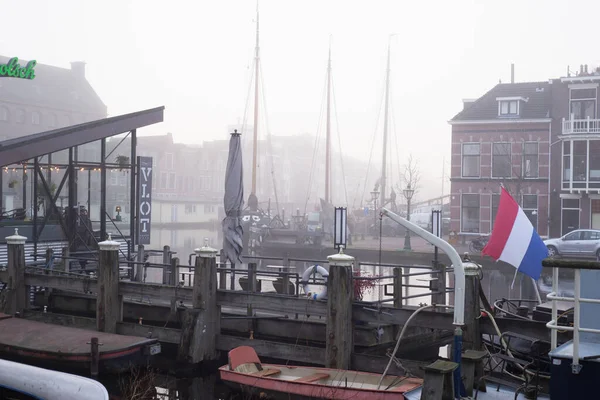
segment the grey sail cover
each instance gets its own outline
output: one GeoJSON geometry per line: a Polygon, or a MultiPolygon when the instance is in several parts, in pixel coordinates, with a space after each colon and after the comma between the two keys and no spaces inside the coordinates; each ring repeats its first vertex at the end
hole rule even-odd
{"type": "Polygon", "coordinates": [[[241,222],[241,212],[243,208],[244,201],[243,178],[243,169],[241,145],[240,135],[236,133],[232,133],[230,141],[228,159],[226,170],[225,182],[224,205],[225,217],[222,222],[223,232],[223,247],[225,255],[230,262],[237,264],[242,264],[241,256],[243,248],[243,228],[241,222]]]}

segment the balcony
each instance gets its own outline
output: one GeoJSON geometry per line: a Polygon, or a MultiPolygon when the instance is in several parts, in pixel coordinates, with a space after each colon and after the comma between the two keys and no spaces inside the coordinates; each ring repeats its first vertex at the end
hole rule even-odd
{"type": "Polygon", "coordinates": [[[562,135],[577,134],[600,134],[600,119],[593,119],[589,118],[585,119],[571,119],[567,120],[563,117],[562,124],[562,135]]]}

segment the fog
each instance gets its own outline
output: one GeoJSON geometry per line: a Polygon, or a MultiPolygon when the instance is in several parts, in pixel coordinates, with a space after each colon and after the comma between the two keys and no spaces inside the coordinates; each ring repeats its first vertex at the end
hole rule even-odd
{"type": "MultiPolygon", "coordinates": [[[[440,196],[450,165],[450,127],[446,122],[462,108],[461,99],[479,97],[499,81],[510,81],[510,63],[515,63],[516,81],[542,80],[565,74],[567,65],[599,65],[600,57],[590,44],[600,3],[592,1],[436,1],[422,2],[392,1],[264,1],[260,2],[260,40],[264,103],[259,124],[260,136],[272,135],[323,134],[323,99],[328,47],[331,43],[334,88],[332,125],[334,148],[366,163],[371,157],[374,168],[381,168],[382,101],[385,82],[386,54],[390,34],[396,34],[391,41],[391,81],[390,134],[398,150],[391,151],[390,169],[397,170],[411,153],[419,160],[422,178],[420,198],[440,196]],[[372,140],[374,153],[370,155],[372,140]]],[[[86,76],[113,116],[165,104],[165,122],[144,129],[143,134],[172,134],[177,142],[195,144],[226,138],[229,125],[243,123],[245,110],[254,106],[248,97],[255,40],[256,3],[252,1],[186,1],[118,0],[92,1],[66,0],[17,2],[1,0],[2,54],[68,68],[71,61],[86,61],[86,76]]],[[[253,124],[250,111],[245,122],[253,124]]]]}

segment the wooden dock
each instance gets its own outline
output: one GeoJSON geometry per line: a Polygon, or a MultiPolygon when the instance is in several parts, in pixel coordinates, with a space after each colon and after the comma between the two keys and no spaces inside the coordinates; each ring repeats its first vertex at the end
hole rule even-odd
{"type": "MultiPolygon", "coordinates": [[[[237,276],[247,279],[247,290],[236,290],[236,285],[226,285],[235,279],[237,269],[217,264],[217,251],[206,247],[197,250],[191,287],[182,286],[175,278],[180,276],[177,262],[164,263],[164,284],[152,284],[119,279],[119,244],[109,240],[100,244],[98,269],[95,277],[25,265],[24,239],[8,241],[8,267],[0,272],[0,281],[6,284],[0,295],[2,311],[11,315],[18,313],[22,318],[97,331],[154,339],[177,346],[177,360],[192,363],[218,359],[220,353],[241,345],[253,346],[260,356],[338,368],[349,368],[370,372],[381,372],[390,359],[384,355],[394,345],[397,332],[417,308],[402,301],[410,296],[403,295],[406,275],[401,267],[391,268],[393,275],[390,281],[391,304],[355,301],[352,290],[354,257],[342,255],[329,256],[328,300],[311,300],[298,292],[290,293],[283,284],[283,293],[258,293],[257,283],[261,273],[252,262],[246,271],[237,270],[237,276]],[[28,301],[30,287],[46,288],[37,292],[33,304],[28,301]]],[[[454,327],[452,313],[436,307],[435,311],[423,311],[412,320],[409,334],[399,354],[403,365],[416,375],[421,374],[419,367],[438,356],[439,347],[450,342],[454,327]]],[[[549,336],[544,323],[496,318],[501,330],[517,330],[531,336],[547,340],[549,336]]],[[[472,317],[465,328],[465,339],[477,332],[496,333],[489,319],[478,318],[472,317]]],[[[437,304],[446,291],[446,282],[426,295],[437,304]]],[[[290,278],[290,272],[269,272],[287,282],[290,278]]],[[[138,263],[127,261],[123,265],[133,265],[137,277],[141,277],[138,263]]],[[[425,274],[446,274],[440,270],[431,270],[425,274]]],[[[469,303],[479,307],[475,296],[469,303]]],[[[473,297],[477,291],[471,290],[466,294],[473,297]]]]}

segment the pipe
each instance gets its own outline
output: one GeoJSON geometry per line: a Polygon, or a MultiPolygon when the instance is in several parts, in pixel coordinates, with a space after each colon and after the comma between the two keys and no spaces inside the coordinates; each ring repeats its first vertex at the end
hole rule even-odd
{"type": "Polygon", "coordinates": [[[465,279],[465,274],[461,258],[456,250],[452,246],[442,239],[425,230],[385,208],[383,208],[382,213],[405,228],[424,239],[428,242],[439,248],[447,254],[451,261],[454,268],[455,284],[454,292],[455,296],[454,319],[453,324],[459,326],[464,325],[465,279]]]}

